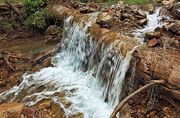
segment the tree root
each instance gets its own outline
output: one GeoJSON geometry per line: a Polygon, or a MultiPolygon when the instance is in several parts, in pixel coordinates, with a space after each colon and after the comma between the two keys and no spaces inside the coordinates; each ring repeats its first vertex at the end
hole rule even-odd
{"type": "Polygon", "coordinates": [[[164,84],[166,82],[163,80],[151,80],[153,81],[149,81],[151,82],[147,84],[137,90],[128,96],[117,105],[110,117],[111,118],[116,118],[116,115],[123,107],[128,101],[129,100],[133,98],[134,96],[148,88],[154,85],[164,84]]]}

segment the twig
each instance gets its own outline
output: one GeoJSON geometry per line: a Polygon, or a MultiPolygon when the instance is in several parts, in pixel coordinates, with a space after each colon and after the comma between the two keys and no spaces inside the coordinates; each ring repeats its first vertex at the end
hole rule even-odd
{"type": "Polygon", "coordinates": [[[19,10],[15,7],[17,6],[15,6],[7,0],[4,1],[15,11],[15,12],[19,17],[20,15],[19,10]]]}
{"type": "Polygon", "coordinates": [[[123,107],[128,101],[129,100],[139,93],[150,87],[154,85],[163,84],[164,82],[164,80],[154,80],[150,81],[150,83],[145,85],[134,92],[128,96],[117,105],[110,117],[111,118],[116,118],[116,115],[123,107]]]}
{"type": "Polygon", "coordinates": [[[2,38],[1,36],[0,40],[3,40],[8,34],[9,33],[5,34],[2,38]]]}
{"type": "Polygon", "coordinates": [[[3,55],[2,56],[9,67],[14,71],[15,71],[14,67],[13,67],[6,57],[3,55]]]}

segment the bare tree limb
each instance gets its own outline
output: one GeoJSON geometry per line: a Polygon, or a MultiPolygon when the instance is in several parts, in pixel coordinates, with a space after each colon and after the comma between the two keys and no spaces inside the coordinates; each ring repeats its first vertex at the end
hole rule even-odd
{"type": "Polygon", "coordinates": [[[14,67],[13,67],[6,57],[3,55],[2,56],[9,67],[14,71],[15,71],[14,67]]]}
{"type": "Polygon", "coordinates": [[[15,12],[19,17],[20,15],[19,10],[11,3],[7,0],[4,1],[15,11],[15,12]]]}
{"type": "Polygon", "coordinates": [[[7,38],[5,37],[9,34],[8,33],[6,34],[2,37],[0,37],[0,40],[3,40],[5,38],[7,38]]]}
{"type": "Polygon", "coordinates": [[[110,117],[111,118],[116,118],[116,115],[123,107],[128,101],[129,100],[139,93],[150,87],[154,85],[163,84],[165,83],[164,80],[151,80],[153,81],[149,81],[151,82],[147,84],[137,90],[128,96],[117,105],[110,117]]]}

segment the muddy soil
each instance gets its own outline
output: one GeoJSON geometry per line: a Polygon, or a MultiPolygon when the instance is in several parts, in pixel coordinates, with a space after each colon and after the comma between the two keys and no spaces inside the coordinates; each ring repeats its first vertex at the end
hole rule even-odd
{"type": "Polygon", "coordinates": [[[32,32],[27,30],[27,29],[20,28],[10,33],[1,33],[0,36],[4,38],[0,40],[0,54],[7,58],[7,61],[4,60],[4,58],[1,58],[0,73],[0,92],[2,92],[6,90],[19,83],[20,83],[22,74],[27,71],[37,70],[37,67],[31,67],[30,61],[40,55],[50,50],[53,50],[56,45],[49,45],[45,44],[45,38],[43,34],[32,32]],[[15,69],[13,69],[9,67],[10,65],[14,68],[15,69]],[[6,63],[10,62],[9,63],[9,64],[6,63]]]}

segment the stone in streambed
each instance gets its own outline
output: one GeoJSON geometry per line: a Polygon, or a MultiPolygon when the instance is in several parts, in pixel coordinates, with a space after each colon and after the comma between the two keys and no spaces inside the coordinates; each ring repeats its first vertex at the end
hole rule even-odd
{"type": "Polygon", "coordinates": [[[178,35],[180,35],[180,21],[176,21],[175,23],[170,24],[169,30],[178,35]]]}
{"type": "Polygon", "coordinates": [[[33,109],[28,107],[25,107],[22,109],[22,113],[20,113],[29,118],[31,118],[35,117],[35,112],[37,112],[33,109]]]}
{"type": "Polygon", "coordinates": [[[112,25],[113,21],[112,18],[113,20],[113,15],[112,15],[107,12],[104,12],[100,13],[96,21],[96,23],[100,25],[102,27],[110,28],[112,25]]]}
{"type": "Polygon", "coordinates": [[[0,118],[20,118],[22,109],[23,109],[24,105],[20,103],[13,102],[11,103],[4,103],[0,105],[0,118]]]}
{"type": "Polygon", "coordinates": [[[161,33],[159,32],[147,32],[146,34],[145,32],[145,37],[143,38],[148,39],[150,39],[157,38],[157,39],[161,37],[161,33]]]}
{"type": "Polygon", "coordinates": [[[158,45],[159,44],[159,40],[155,38],[152,39],[147,42],[147,43],[149,47],[153,47],[158,45]]]}
{"type": "Polygon", "coordinates": [[[138,25],[142,26],[146,24],[148,20],[145,18],[146,19],[142,19],[138,21],[138,25]]]}

